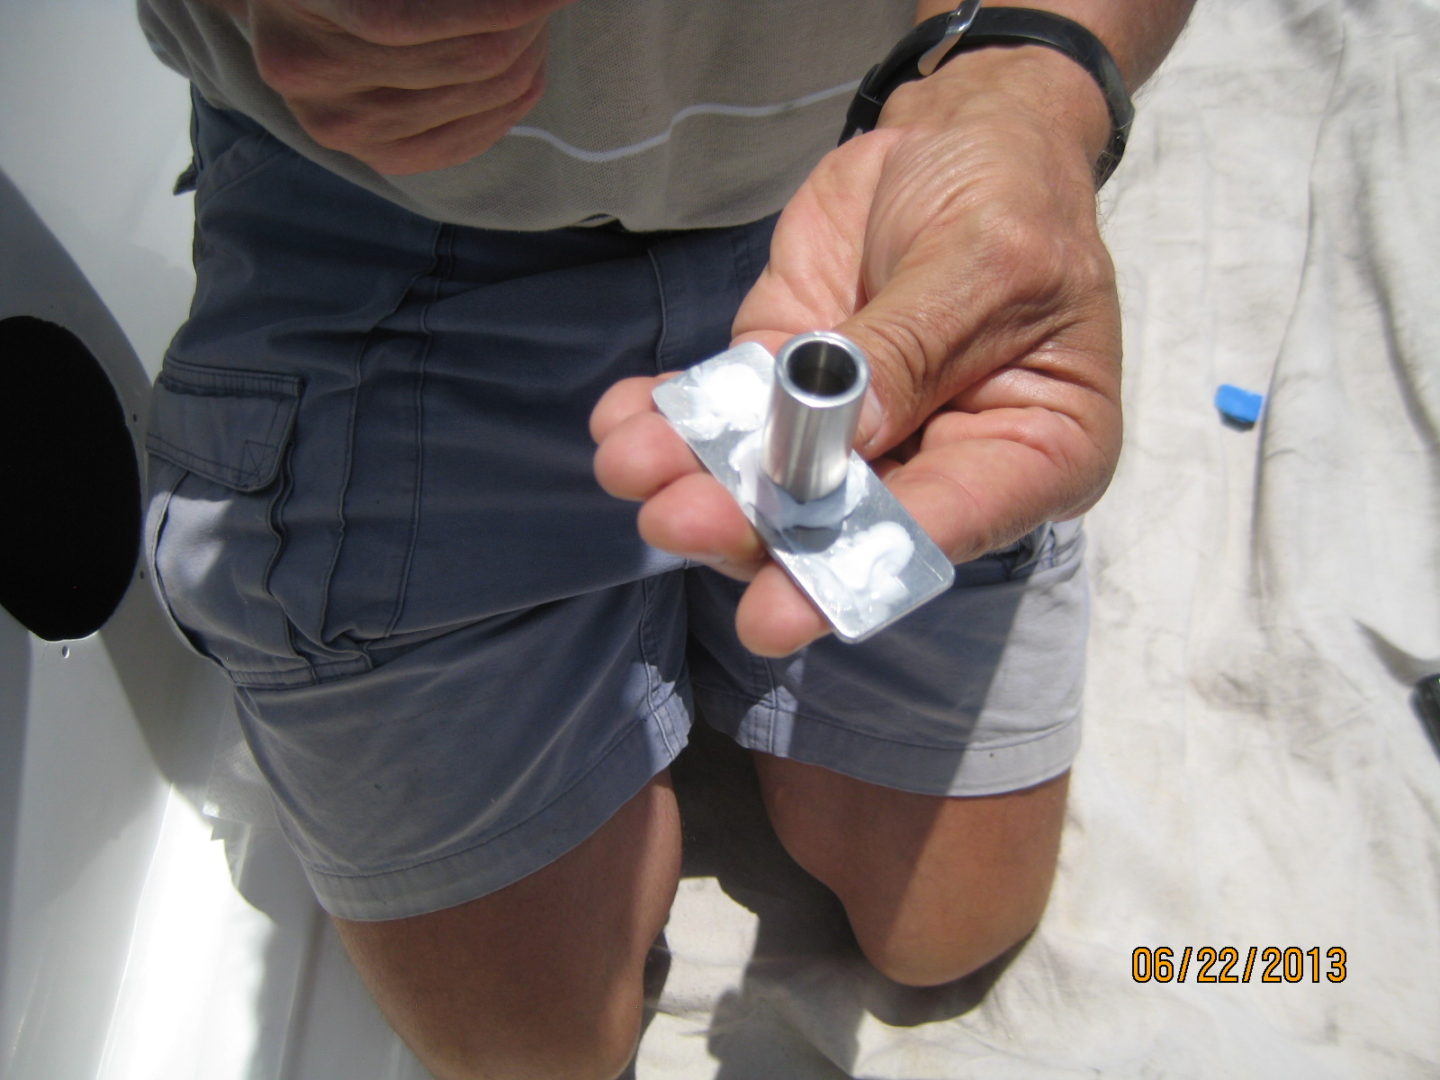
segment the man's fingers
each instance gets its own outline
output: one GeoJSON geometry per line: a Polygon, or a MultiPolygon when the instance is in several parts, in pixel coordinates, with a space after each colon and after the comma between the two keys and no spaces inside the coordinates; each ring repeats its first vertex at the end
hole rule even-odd
{"type": "MultiPolygon", "coordinates": [[[[879,458],[874,464],[898,498],[953,562],[967,561],[1017,540],[1040,522],[1081,514],[1104,490],[1114,463],[1119,436],[1118,405],[1092,389],[1076,384],[1058,395],[1074,405],[1074,414],[1043,405],[997,406],[978,413],[951,408],[931,416],[907,461],[879,458]]],[[[739,579],[754,579],[737,612],[737,630],[745,647],[761,655],[784,656],[831,631],[826,621],[778,566],[768,560],[763,545],[728,491],[703,469],[685,444],[653,407],[651,395],[656,379],[630,379],[616,385],[599,401],[590,421],[597,441],[596,473],[605,489],[624,498],[646,500],[639,514],[640,535],[654,546],[701,561],[739,579]]],[[[1059,392],[1039,374],[1017,371],[996,397],[1011,400],[1054,398],[1059,392]]]]}
{"type": "Polygon", "coordinates": [[[653,412],[636,413],[611,429],[597,447],[594,464],[596,478],[604,490],[617,497],[637,501],[649,498],[674,481],[700,470],[700,465],[689,448],[660,414],[653,412]]]}
{"type": "Polygon", "coordinates": [[[335,145],[331,147],[348,153],[382,175],[401,176],[430,172],[463,164],[489,149],[524,116],[539,98],[541,84],[537,81],[533,89],[522,98],[497,109],[463,117],[397,140],[377,144],[335,145]]]}
{"type": "Polygon", "coordinates": [[[767,559],[764,545],[729,492],[707,472],[695,472],[681,477],[666,486],[646,501],[639,512],[637,524],[641,537],[654,546],[710,565],[734,577],[748,580],[767,559]]]}
{"type": "Polygon", "coordinates": [[[252,44],[259,72],[268,85],[287,97],[332,97],[379,87],[407,90],[421,90],[496,79],[515,67],[527,53],[535,51],[546,27],[542,21],[510,30],[445,39],[420,45],[389,47],[372,43],[338,30],[311,28],[289,21],[283,13],[272,13],[261,9],[252,20],[252,44]]]}
{"type": "Polygon", "coordinates": [[[736,612],[736,629],[742,644],[757,655],[773,657],[786,656],[831,632],[830,625],[777,564],[769,563],[759,570],[742,598],[736,612]]]}
{"type": "Polygon", "coordinates": [[[456,84],[425,90],[406,90],[381,87],[335,97],[292,97],[288,103],[298,122],[317,143],[328,148],[348,153],[385,172],[380,163],[418,158],[423,150],[443,156],[443,145],[473,142],[479,134],[489,136],[487,145],[500,137],[538,101],[542,88],[543,51],[522,57],[513,70],[494,80],[456,84]]]}
{"type": "Polygon", "coordinates": [[[602,397],[591,414],[591,434],[598,444],[595,459],[596,478],[606,491],[621,498],[645,501],[637,518],[641,537],[654,546],[715,567],[734,577],[747,580],[766,559],[764,546],[730,493],[704,469],[686,444],[653,405],[650,393],[661,378],[630,378],[613,385],[602,397]]]}
{"type": "Polygon", "coordinates": [[[1112,473],[1115,454],[1071,418],[1044,408],[999,410],[983,414],[946,412],[930,421],[920,451],[905,464],[888,472],[887,484],[916,520],[953,562],[964,562],[1017,540],[1040,522],[1074,517],[1088,509],[1102,494],[1112,473]]]}
{"type": "Polygon", "coordinates": [[[451,38],[510,30],[544,18],[575,0],[488,0],[478,3],[473,0],[303,0],[299,2],[281,0],[288,6],[300,8],[316,20],[378,45],[397,47],[420,45],[451,38]]]}
{"type": "Polygon", "coordinates": [[[250,43],[261,78],[284,99],[303,129],[320,145],[352,156],[384,174],[405,175],[459,165],[488,149],[537,103],[543,91],[543,70],[547,52],[546,19],[562,0],[425,0],[252,0],[247,8],[250,43]]]}
{"type": "Polygon", "coordinates": [[[594,466],[597,479],[604,490],[618,497],[637,501],[649,498],[680,477],[702,471],[702,467],[687,445],[654,406],[652,395],[655,386],[670,376],[626,378],[611,386],[593,408],[589,421],[591,437],[597,444],[594,466]]]}
{"type": "Polygon", "coordinates": [[[656,385],[668,376],[660,377],[629,377],[616,382],[604,392],[592,410],[589,421],[590,437],[598,444],[604,441],[616,427],[636,414],[656,411],[651,396],[656,385]]]}

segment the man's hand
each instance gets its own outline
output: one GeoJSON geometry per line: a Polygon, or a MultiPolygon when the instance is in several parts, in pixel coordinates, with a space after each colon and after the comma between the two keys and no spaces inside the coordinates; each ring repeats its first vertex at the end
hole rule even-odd
{"type": "MultiPolygon", "coordinates": [[[[736,341],[756,340],[773,350],[795,332],[834,328],[854,339],[870,356],[873,381],[857,444],[924,529],[957,563],[1016,540],[1037,524],[1080,514],[1100,497],[1116,464],[1121,438],[1119,312],[1111,264],[1096,229],[1092,166],[1109,133],[1103,100],[1085,72],[1059,54],[1028,48],[979,51],[895,92],[877,131],[854,139],[825,158],[790,202],[777,226],[768,267],[740,309],[734,328],[736,341]]],[[[593,414],[597,477],[611,494],[643,501],[638,525],[645,540],[751,581],[736,617],[741,641],[761,655],[783,655],[828,632],[821,616],[773,562],[727,492],[706,473],[649,402],[654,380],[627,380],[606,393],[593,414]]]]}
{"type": "Polygon", "coordinates": [[[208,0],[246,22],[260,77],[283,98],[300,125],[319,145],[351,155],[384,174],[413,174],[457,165],[487,150],[536,103],[542,91],[547,16],[574,0],[218,0],[208,0]]]}

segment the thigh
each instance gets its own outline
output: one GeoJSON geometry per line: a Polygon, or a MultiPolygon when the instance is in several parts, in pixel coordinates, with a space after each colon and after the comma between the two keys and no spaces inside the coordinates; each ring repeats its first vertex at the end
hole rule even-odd
{"type": "Polygon", "coordinates": [[[961,797],[929,796],[871,784],[821,767],[761,754],[755,755],[763,796],[777,834],[795,861],[839,895],[862,949],[879,970],[898,981],[915,985],[937,985],[971,972],[1021,940],[1038,923],[1052,882],[1063,821],[1068,773],[1022,790],[987,796],[961,797]]]}
{"type": "Polygon", "coordinates": [[[612,1077],[632,1057],[641,1022],[644,964],[674,896],[680,865],[679,818],[667,773],[658,777],[579,847],[535,874],[484,898],[431,914],[383,922],[335,921],[342,940],[386,1017],[437,1077],[612,1077]]]}
{"type": "Polygon", "coordinates": [[[1015,546],[957,568],[957,584],[949,593],[858,646],[827,639],[787,658],[767,660],[743,654],[730,627],[739,586],[702,571],[690,572],[692,672],[696,702],[705,718],[753,751],[775,830],[794,858],[842,899],[862,948],[882,971],[903,983],[934,984],[958,977],[994,958],[1029,932],[1040,918],[1054,871],[1070,764],[1077,747],[1087,619],[1087,595],[1078,525],[1047,526],[1015,546]]]}

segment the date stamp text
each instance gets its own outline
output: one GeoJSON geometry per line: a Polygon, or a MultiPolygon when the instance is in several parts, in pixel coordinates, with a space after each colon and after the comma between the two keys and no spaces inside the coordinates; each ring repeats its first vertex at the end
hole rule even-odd
{"type": "Polygon", "coordinates": [[[1180,947],[1160,946],[1138,946],[1132,952],[1132,977],[1135,982],[1235,984],[1255,982],[1262,983],[1343,983],[1347,977],[1347,952],[1340,946],[1302,948],[1298,946],[1187,946],[1180,947]]]}

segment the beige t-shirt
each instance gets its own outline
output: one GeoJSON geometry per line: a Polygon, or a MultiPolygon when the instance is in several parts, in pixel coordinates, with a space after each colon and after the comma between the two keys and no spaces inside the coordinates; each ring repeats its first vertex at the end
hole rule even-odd
{"type": "Polygon", "coordinates": [[[190,79],[211,104],[244,112],[294,149],[365,188],[432,219],[482,228],[539,230],[614,219],[633,231],[724,226],[752,221],[779,209],[838,136],[846,107],[860,78],[912,24],[914,0],[579,0],[552,17],[546,94],[532,112],[491,150],[460,166],[407,177],[384,177],[349,156],[315,145],[257,73],[242,25],[198,0],[138,0],[141,23],[160,58],[190,79]]]}

